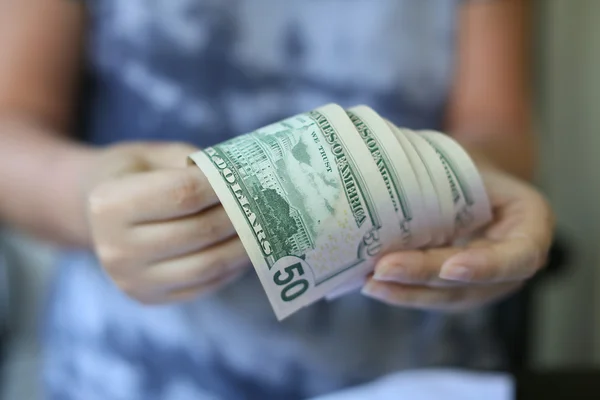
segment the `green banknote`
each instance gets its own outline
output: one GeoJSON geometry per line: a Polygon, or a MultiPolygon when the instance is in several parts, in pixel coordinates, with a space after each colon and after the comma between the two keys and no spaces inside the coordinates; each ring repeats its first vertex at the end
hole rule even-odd
{"type": "MultiPolygon", "coordinates": [[[[399,233],[383,238],[384,248],[393,250],[421,248],[431,242],[432,232],[435,222],[431,220],[415,169],[406,150],[413,150],[411,145],[405,149],[404,145],[395,135],[390,124],[369,107],[362,105],[348,109],[347,113],[370,153],[375,163],[387,190],[387,197],[378,200],[383,202],[387,201],[393,208],[396,216],[395,220],[385,221],[395,225],[399,233]]],[[[349,279],[325,297],[331,300],[361,287],[365,281],[365,275],[349,279]]]]}
{"type": "Polygon", "coordinates": [[[321,298],[352,276],[369,273],[377,259],[395,243],[401,243],[405,235],[399,228],[398,219],[394,206],[389,200],[389,192],[373,157],[345,111],[337,105],[328,105],[312,111],[298,115],[201,151],[190,156],[207,177],[229,216],[249,255],[277,317],[283,319],[303,307],[321,298]]]}
{"type": "Polygon", "coordinates": [[[423,131],[418,133],[431,145],[444,168],[446,178],[450,186],[452,196],[454,229],[453,236],[460,237],[471,233],[489,222],[492,218],[491,207],[483,182],[475,165],[463,148],[452,138],[434,131],[423,131]]]}
{"type": "Polygon", "coordinates": [[[428,243],[431,238],[431,234],[427,216],[427,211],[423,203],[423,199],[416,173],[401,142],[397,139],[387,122],[371,109],[365,106],[358,106],[346,111],[358,131],[377,166],[379,172],[386,187],[388,197],[382,201],[388,200],[393,207],[396,215],[397,226],[401,234],[399,242],[396,236],[390,238],[396,243],[390,243],[390,247],[409,249],[418,248],[428,243]]]}
{"type": "Polygon", "coordinates": [[[437,246],[445,244],[451,240],[454,230],[454,218],[451,188],[446,175],[444,167],[432,146],[425,138],[413,131],[405,129],[401,131],[407,141],[411,144],[421,160],[427,172],[427,176],[430,180],[435,190],[439,211],[436,216],[437,220],[433,224],[433,241],[432,245],[437,246]]]}

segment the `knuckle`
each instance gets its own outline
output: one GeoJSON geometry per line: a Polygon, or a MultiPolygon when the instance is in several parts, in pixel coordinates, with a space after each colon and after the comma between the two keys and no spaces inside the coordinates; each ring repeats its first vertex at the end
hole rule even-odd
{"type": "Polygon", "coordinates": [[[200,222],[200,235],[207,239],[215,238],[219,238],[222,234],[223,228],[223,221],[215,216],[215,217],[206,218],[202,218],[200,222]]]}
{"type": "Polygon", "coordinates": [[[106,243],[96,245],[96,254],[98,258],[104,267],[108,272],[113,273],[121,271],[126,264],[129,260],[128,252],[121,247],[106,243]]]}
{"type": "Polygon", "coordinates": [[[113,208],[114,204],[110,190],[106,185],[100,185],[91,191],[91,192],[88,196],[87,202],[88,208],[90,215],[95,216],[103,216],[110,212],[113,208]]]}
{"type": "Polygon", "coordinates": [[[514,258],[512,268],[516,271],[522,271],[524,277],[528,278],[534,275],[538,270],[542,268],[545,263],[545,260],[547,256],[545,249],[532,238],[528,236],[522,241],[522,248],[520,249],[519,256],[514,258]]]}
{"type": "Polygon", "coordinates": [[[156,304],[160,301],[156,294],[150,294],[147,289],[147,288],[139,284],[136,279],[126,278],[123,277],[119,278],[113,278],[113,281],[117,289],[120,291],[130,299],[136,302],[141,304],[148,305],[156,304]]]}
{"type": "Polygon", "coordinates": [[[121,278],[117,277],[113,277],[113,281],[116,287],[124,293],[133,298],[139,298],[139,289],[135,282],[130,279],[121,278]]]}
{"type": "Polygon", "coordinates": [[[209,279],[214,273],[216,271],[214,262],[213,264],[210,259],[207,260],[204,256],[200,256],[193,265],[188,268],[182,268],[179,272],[175,280],[177,283],[177,285],[188,284],[193,284],[205,281],[209,279]]]}
{"type": "Polygon", "coordinates": [[[191,174],[185,174],[180,179],[175,187],[171,190],[171,199],[178,209],[186,210],[196,208],[202,201],[204,197],[204,186],[201,181],[191,174]]]}

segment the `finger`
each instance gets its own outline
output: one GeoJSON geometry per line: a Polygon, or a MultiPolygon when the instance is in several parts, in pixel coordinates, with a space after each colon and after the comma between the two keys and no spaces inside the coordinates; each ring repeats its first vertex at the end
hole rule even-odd
{"type": "Polygon", "coordinates": [[[503,203],[495,206],[494,212],[495,216],[493,223],[486,232],[486,237],[492,240],[501,240],[505,238],[524,237],[528,237],[542,248],[547,247],[551,244],[554,225],[554,215],[551,208],[548,203],[541,194],[531,188],[521,188],[521,197],[511,197],[503,203]]]}
{"type": "Polygon", "coordinates": [[[210,294],[240,278],[244,271],[233,271],[228,274],[221,276],[209,281],[190,286],[185,288],[168,291],[158,291],[138,293],[128,293],[129,296],[137,301],[147,305],[157,305],[171,303],[184,302],[196,299],[201,296],[210,294]]]}
{"type": "Polygon", "coordinates": [[[179,289],[169,292],[166,299],[170,302],[178,302],[190,300],[197,298],[200,296],[208,295],[213,293],[219,289],[234,282],[242,277],[245,270],[241,270],[232,272],[205,283],[203,283],[187,288],[179,289]]]}
{"type": "Polygon", "coordinates": [[[543,266],[551,244],[554,221],[551,209],[541,195],[531,190],[522,197],[508,204],[500,210],[497,220],[489,230],[486,236],[491,240],[480,240],[471,243],[468,249],[449,258],[444,264],[440,273],[441,278],[449,280],[463,281],[484,283],[506,281],[517,281],[531,277],[543,266]]]}
{"type": "Polygon", "coordinates": [[[197,214],[172,220],[162,221],[152,223],[135,225],[131,227],[129,235],[130,239],[129,250],[138,254],[145,253],[147,261],[157,261],[199,251],[219,243],[236,235],[236,232],[225,210],[219,205],[197,214]]]}
{"type": "Polygon", "coordinates": [[[527,279],[534,275],[541,266],[543,259],[542,250],[529,237],[517,237],[507,239],[496,243],[487,241],[485,246],[469,248],[451,257],[443,265],[439,274],[442,279],[474,283],[492,283],[497,282],[520,281],[527,279]]]}
{"type": "Polygon", "coordinates": [[[200,150],[200,149],[190,144],[178,142],[173,143],[155,142],[146,142],[141,144],[141,151],[146,162],[154,169],[175,168],[181,168],[188,165],[188,156],[200,150]]]}
{"type": "Polygon", "coordinates": [[[207,179],[197,167],[187,167],[189,168],[159,170],[143,173],[128,175],[102,184],[93,191],[89,199],[89,209],[92,217],[101,218],[117,218],[127,223],[142,223],[182,217],[193,214],[210,207],[218,203],[218,199],[207,179]]]}
{"type": "Polygon", "coordinates": [[[423,251],[414,251],[393,253],[382,258],[375,269],[375,278],[379,280],[433,286],[444,286],[446,281],[477,283],[485,283],[503,281],[518,281],[529,277],[535,273],[543,263],[547,252],[550,246],[553,221],[551,210],[541,195],[527,186],[509,179],[503,179],[504,191],[513,195],[496,196],[496,218],[490,229],[486,233],[487,239],[470,242],[467,248],[451,247],[439,248],[423,251]]]}
{"type": "Polygon", "coordinates": [[[242,276],[244,271],[240,270],[241,271],[234,271],[209,281],[201,283],[184,288],[165,292],[148,294],[148,293],[133,297],[144,304],[153,305],[185,302],[197,299],[202,296],[209,295],[223,287],[234,282],[242,276]]]}
{"type": "Polygon", "coordinates": [[[542,195],[532,187],[504,174],[494,174],[489,187],[490,198],[494,207],[494,221],[485,233],[487,239],[471,243],[465,251],[453,256],[444,263],[440,274],[441,278],[449,280],[485,283],[505,281],[518,281],[534,275],[544,262],[551,243],[554,223],[552,210],[542,195]]]}
{"type": "Polygon", "coordinates": [[[151,287],[161,290],[174,290],[208,282],[230,273],[248,268],[251,264],[240,240],[236,237],[211,248],[178,258],[160,262],[149,267],[144,273],[142,278],[144,286],[151,287]]]}
{"type": "Polygon", "coordinates": [[[423,250],[405,251],[391,253],[381,258],[375,268],[373,279],[382,282],[392,282],[416,285],[436,286],[440,287],[460,285],[457,282],[444,280],[439,277],[440,270],[445,261],[455,255],[460,253],[464,249],[457,247],[444,247],[423,250]]]}
{"type": "Polygon", "coordinates": [[[415,309],[449,311],[464,311],[472,308],[486,305],[503,297],[517,290],[522,284],[515,282],[498,284],[490,286],[477,286],[457,288],[435,288],[403,285],[394,283],[383,283],[370,279],[361,291],[365,295],[390,305],[415,309]]]}

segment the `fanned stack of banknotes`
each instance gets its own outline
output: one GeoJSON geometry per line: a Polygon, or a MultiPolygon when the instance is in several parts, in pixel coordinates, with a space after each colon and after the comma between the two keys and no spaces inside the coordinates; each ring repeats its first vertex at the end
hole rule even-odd
{"type": "Polygon", "coordinates": [[[413,131],[397,127],[366,106],[359,106],[346,110],[333,103],[320,108],[292,117],[195,153],[189,157],[205,174],[230,218],[253,264],[278,319],[282,320],[302,308],[324,298],[332,299],[359,288],[382,256],[393,251],[441,246],[467,236],[491,220],[491,208],[482,180],[474,163],[460,145],[446,135],[430,131],[413,131]]]}

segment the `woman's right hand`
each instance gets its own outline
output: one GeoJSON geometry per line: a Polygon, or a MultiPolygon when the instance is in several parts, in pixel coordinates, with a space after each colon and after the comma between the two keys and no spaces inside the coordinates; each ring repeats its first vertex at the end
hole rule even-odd
{"type": "Polygon", "coordinates": [[[187,145],[158,143],[134,143],[114,146],[102,151],[91,170],[86,185],[89,224],[95,251],[104,269],[118,287],[131,297],[141,302],[151,304],[184,301],[214,290],[238,277],[252,265],[228,217],[203,173],[196,166],[186,166],[186,157],[199,149],[187,145]]]}

